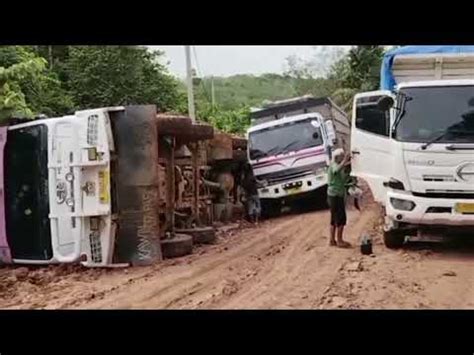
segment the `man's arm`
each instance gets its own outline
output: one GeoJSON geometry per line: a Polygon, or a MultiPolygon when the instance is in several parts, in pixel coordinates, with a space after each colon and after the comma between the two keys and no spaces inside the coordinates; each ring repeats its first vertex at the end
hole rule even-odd
{"type": "Polygon", "coordinates": [[[343,161],[339,164],[334,164],[334,171],[337,172],[341,170],[344,167],[351,163],[351,158],[350,154],[345,154],[343,161]]]}

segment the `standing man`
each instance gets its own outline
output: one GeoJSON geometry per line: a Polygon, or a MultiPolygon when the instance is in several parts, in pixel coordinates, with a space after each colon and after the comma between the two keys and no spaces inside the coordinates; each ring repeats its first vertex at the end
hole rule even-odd
{"type": "Polygon", "coordinates": [[[258,194],[258,184],[256,179],[253,173],[253,170],[250,164],[246,164],[244,174],[243,184],[242,184],[245,191],[245,194],[247,210],[248,215],[251,221],[257,224],[261,213],[261,207],[260,200],[258,194]]]}
{"type": "Polygon", "coordinates": [[[330,245],[348,249],[351,245],[347,242],[343,240],[343,232],[347,221],[345,203],[346,193],[349,174],[345,168],[346,166],[350,164],[350,155],[344,153],[343,149],[339,148],[333,151],[331,163],[328,170],[328,190],[327,192],[331,215],[330,238],[330,245]]]}

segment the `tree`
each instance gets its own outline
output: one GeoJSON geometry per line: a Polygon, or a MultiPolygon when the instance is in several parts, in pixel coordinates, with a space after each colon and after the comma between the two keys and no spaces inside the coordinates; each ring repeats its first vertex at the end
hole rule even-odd
{"type": "Polygon", "coordinates": [[[384,48],[381,46],[356,46],[349,51],[348,55],[344,57],[333,66],[331,74],[339,83],[341,87],[348,88],[360,89],[364,91],[376,90],[379,85],[380,75],[380,67],[384,52],[384,48]]]}
{"type": "Polygon", "coordinates": [[[380,77],[380,66],[383,58],[384,50],[383,46],[356,46],[351,49],[348,54],[335,63],[332,67],[328,78],[333,79],[337,84],[338,89],[334,91],[332,95],[338,105],[339,105],[349,114],[352,108],[353,96],[358,92],[375,90],[379,87],[380,77]]]}
{"type": "Polygon", "coordinates": [[[43,58],[36,57],[22,58],[19,62],[15,63],[15,55],[11,52],[7,54],[6,63],[14,63],[9,65],[0,65],[0,120],[16,117],[29,118],[33,118],[34,112],[28,104],[24,91],[22,90],[21,83],[27,80],[33,81],[40,77],[45,68],[46,63],[43,58]]]}
{"type": "Polygon", "coordinates": [[[327,74],[332,68],[333,64],[339,60],[348,49],[338,46],[314,46],[314,56],[306,61],[296,56],[291,56],[286,59],[286,68],[285,75],[289,77],[295,90],[297,96],[307,95],[308,94],[317,97],[330,96],[338,87],[335,78],[327,74]]]}
{"type": "Polygon", "coordinates": [[[243,106],[239,108],[231,110],[222,109],[221,107],[217,106],[212,107],[210,103],[202,103],[202,101],[197,110],[197,115],[200,120],[210,123],[219,130],[229,133],[234,133],[243,134],[250,125],[250,108],[247,106],[243,106]]]}
{"type": "Polygon", "coordinates": [[[65,114],[73,110],[74,104],[71,97],[65,90],[57,74],[50,69],[46,69],[47,61],[36,52],[34,47],[30,46],[0,46],[0,67],[9,68],[13,68],[17,65],[30,69],[23,69],[23,75],[17,75],[14,81],[14,85],[16,85],[17,98],[24,101],[24,109],[20,110],[23,114],[29,117],[35,114],[44,114],[48,116],[52,116],[65,114]]]}
{"type": "Polygon", "coordinates": [[[356,46],[351,48],[345,54],[346,48],[331,48],[322,46],[317,48],[319,55],[309,60],[302,60],[295,56],[287,58],[287,70],[285,74],[292,78],[294,83],[294,88],[298,95],[311,94],[315,96],[329,96],[333,98],[336,103],[348,113],[350,113],[352,104],[353,96],[360,91],[369,91],[374,90],[379,86],[380,74],[380,67],[384,51],[384,47],[380,46],[356,46]]]}
{"type": "Polygon", "coordinates": [[[141,104],[155,104],[160,111],[172,110],[179,100],[179,93],[177,89],[177,82],[167,71],[165,67],[159,61],[162,52],[150,52],[146,48],[138,46],[70,46],[67,63],[64,68],[68,79],[67,86],[76,104],[81,107],[94,107],[141,104]]]}

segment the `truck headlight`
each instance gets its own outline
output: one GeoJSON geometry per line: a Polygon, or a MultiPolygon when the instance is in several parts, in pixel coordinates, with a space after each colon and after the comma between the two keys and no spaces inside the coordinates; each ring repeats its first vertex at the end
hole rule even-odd
{"type": "Polygon", "coordinates": [[[412,201],[402,199],[394,198],[390,198],[390,201],[393,207],[398,210],[407,211],[411,211],[415,208],[416,204],[412,201]]]}
{"type": "Polygon", "coordinates": [[[91,161],[96,161],[98,158],[98,153],[96,148],[94,147],[92,148],[88,148],[87,150],[88,156],[88,160],[91,161]]]}
{"type": "Polygon", "coordinates": [[[98,119],[99,119],[98,115],[94,114],[95,115],[91,115],[88,117],[87,132],[87,143],[92,146],[93,146],[97,145],[98,139],[98,119]]]}

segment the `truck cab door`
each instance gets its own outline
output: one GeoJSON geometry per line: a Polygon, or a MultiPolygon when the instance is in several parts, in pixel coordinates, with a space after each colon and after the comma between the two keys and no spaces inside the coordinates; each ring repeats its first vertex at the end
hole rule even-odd
{"type": "Polygon", "coordinates": [[[383,183],[389,179],[392,163],[390,148],[391,143],[390,138],[390,110],[381,110],[377,105],[378,100],[385,95],[394,96],[390,91],[376,91],[357,94],[354,96],[351,131],[352,174],[367,182],[371,190],[375,200],[380,203],[384,204],[385,200],[386,189],[383,183]]]}

